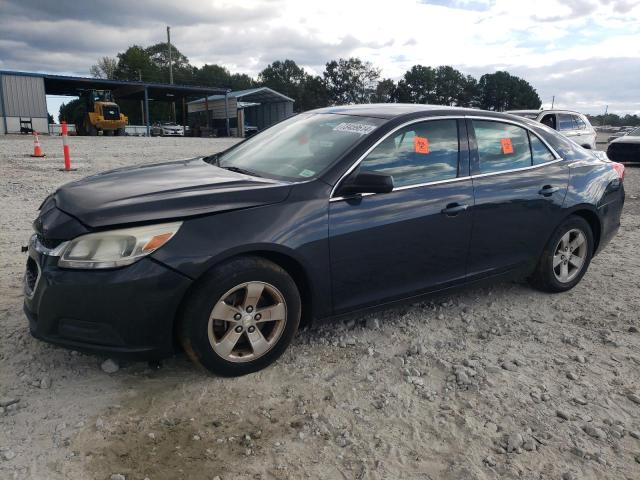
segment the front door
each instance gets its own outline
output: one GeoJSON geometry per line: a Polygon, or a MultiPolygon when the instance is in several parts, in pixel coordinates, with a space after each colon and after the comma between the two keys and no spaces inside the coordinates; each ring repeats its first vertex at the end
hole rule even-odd
{"type": "Polygon", "coordinates": [[[477,145],[477,149],[472,148],[471,163],[475,203],[473,211],[473,228],[468,268],[469,277],[483,276],[514,269],[533,267],[562,215],[561,207],[566,194],[569,177],[569,170],[565,162],[559,161],[535,134],[519,126],[498,121],[473,120],[469,124],[471,143],[477,145]]]}
{"type": "Polygon", "coordinates": [[[416,122],[391,133],[369,153],[354,172],[369,171],[393,175],[394,191],[390,193],[331,199],[329,210],[329,236],[333,299],[335,312],[340,313],[363,306],[377,304],[435,289],[463,280],[466,272],[466,263],[471,227],[470,210],[473,204],[473,189],[471,180],[468,176],[468,154],[465,125],[462,120],[449,119],[416,122]],[[462,130],[463,148],[460,149],[459,130],[462,130]]]}

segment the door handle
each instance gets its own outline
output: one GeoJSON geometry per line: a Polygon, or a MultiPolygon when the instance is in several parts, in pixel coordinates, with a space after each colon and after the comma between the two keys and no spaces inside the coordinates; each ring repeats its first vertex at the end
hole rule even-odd
{"type": "Polygon", "coordinates": [[[441,214],[442,213],[448,216],[455,216],[462,212],[467,210],[468,206],[468,205],[464,204],[454,203],[449,203],[445,208],[441,210],[441,214]]]}
{"type": "Polygon", "coordinates": [[[543,196],[548,197],[559,190],[559,188],[555,186],[549,185],[545,185],[538,193],[543,196]]]}

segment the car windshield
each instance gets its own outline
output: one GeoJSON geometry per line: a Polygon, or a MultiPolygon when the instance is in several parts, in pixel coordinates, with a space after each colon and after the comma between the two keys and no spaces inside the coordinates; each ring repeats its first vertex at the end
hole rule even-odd
{"type": "Polygon", "coordinates": [[[226,153],[221,154],[217,159],[218,166],[260,176],[277,178],[294,181],[315,178],[335,162],[339,157],[385,121],[378,118],[333,114],[307,113],[297,115],[279,123],[265,131],[257,134],[226,153]]]}

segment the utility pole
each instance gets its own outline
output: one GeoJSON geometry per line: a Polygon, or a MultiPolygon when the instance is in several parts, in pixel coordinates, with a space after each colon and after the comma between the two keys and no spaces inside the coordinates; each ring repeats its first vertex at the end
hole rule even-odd
{"type": "Polygon", "coordinates": [[[552,97],[552,102],[551,109],[553,109],[554,108],[555,96],[554,94],[552,97]]]}
{"type": "MultiPolygon", "coordinates": [[[[144,105],[144,101],[141,99],[140,103],[141,113],[141,122],[142,124],[146,124],[145,119],[144,105]]],[[[139,76],[139,81],[142,82],[142,74],[140,69],[138,70],[139,76]]]]}
{"type": "MultiPolygon", "coordinates": [[[[170,26],[167,26],[167,41],[168,53],[169,75],[169,84],[173,84],[172,61],[172,51],[170,37],[170,26]]],[[[171,120],[175,122],[175,102],[171,101],[171,120]]]]}

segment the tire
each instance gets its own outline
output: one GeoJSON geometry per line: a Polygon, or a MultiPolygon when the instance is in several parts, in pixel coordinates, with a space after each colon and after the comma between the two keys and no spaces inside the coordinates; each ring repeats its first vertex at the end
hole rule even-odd
{"type": "Polygon", "coordinates": [[[591,228],[587,221],[581,217],[572,215],[565,219],[558,227],[549,240],[538,262],[535,272],[529,279],[531,284],[540,290],[552,293],[567,292],[580,282],[588,269],[593,253],[594,242],[591,228]],[[574,249],[568,252],[565,248],[574,249]]]}
{"type": "Polygon", "coordinates": [[[202,278],[187,298],[181,315],[179,332],[181,344],[190,359],[212,373],[223,376],[239,376],[255,372],[266,367],[278,359],[290,344],[298,329],[301,315],[301,303],[299,291],[294,281],[285,270],[270,261],[257,257],[239,257],[216,267],[202,278]],[[273,315],[274,320],[267,320],[266,315],[273,315]]]}

